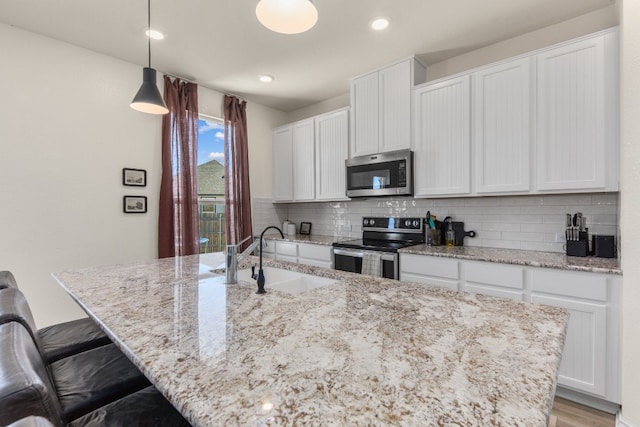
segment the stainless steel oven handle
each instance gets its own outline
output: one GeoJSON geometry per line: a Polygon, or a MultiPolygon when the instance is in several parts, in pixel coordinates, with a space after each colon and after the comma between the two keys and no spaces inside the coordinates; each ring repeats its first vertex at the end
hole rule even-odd
{"type": "Polygon", "coordinates": [[[345,250],[339,249],[334,249],[334,254],[337,255],[347,256],[359,258],[363,258],[364,257],[364,253],[362,252],[358,252],[345,250]]]}
{"type": "MultiPolygon", "coordinates": [[[[363,258],[364,256],[364,252],[339,249],[334,249],[334,255],[348,256],[356,258],[363,258]]],[[[395,261],[395,254],[382,254],[381,256],[381,260],[386,261],[395,261]]],[[[374,251],[370,251],[368,252],[372,252],[374,251]]]]}

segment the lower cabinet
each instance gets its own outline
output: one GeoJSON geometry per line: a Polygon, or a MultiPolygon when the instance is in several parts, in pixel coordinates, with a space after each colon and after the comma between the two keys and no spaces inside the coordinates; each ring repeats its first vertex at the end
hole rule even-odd
{"type": "Polygon", "coordinates": [[[565,308],[569,311],[570,316],[558,380],[558,384],[568,390],[614,403],[620,404],[620,277],[615,275],[544,268],[408,254],[400,254],[400,280],[428,284],[458,290],[565,308]]]}
{"type": "Polygon", "coordinates": [[[620,403],[619,390],[620,370],[619,366],[620,328],[619,310],[620,300],[620,285],[619,277],[610,275],[561,271],[552,271],[545,269],[532,268],[530,272],[531,286],[531,302],[566,308],[571,313],[559,375],[559,384],[575,390],[586,392],[609,401],[620,403]]]}
{"type": "MultiPolygon", "coordinates": [[[[278,261],[283,261],[303,264],[313,266],[327,268],[333,268],[333,258],[332,247],[327,245],[300,243],[276,240],[267,240],[268,247],[273,247],[273,254],[272,258],[278,261]]],[[[263,257],[266,256],[263,249],[263,257]]]]}
{"type": "Polygon", "coordinates": [[[400,281],[405,281],[428,284],[452,290],[459,290],[459,261],[454,259],[438,257],[432,257],[410,254],[400,254],[400,281]]]}

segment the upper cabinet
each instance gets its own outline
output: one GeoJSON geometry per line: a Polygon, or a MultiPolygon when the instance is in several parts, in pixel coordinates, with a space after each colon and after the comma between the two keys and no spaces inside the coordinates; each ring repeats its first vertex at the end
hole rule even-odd
{"type": "Polygon", "coordinates": [[[426,84],[416,89],[414,95],[414,127],[415,131],[414,142],[414,192],[416,197],[427,196],[461,195],[470,193],[470,76],[462,76],[432,84],[426,84]]]}
{"type": "Polygon", "coordinates": [[[346,199],[346,183],[345,162],[348,157],[349,113],[348,108],[316,117],[315,124],[316,176],[316,200],[341,200],[346,199]]]}
{"type": "Polygon", "coordinates": [[[412,57],[355,78],[351,80],[351,112],[352,122],[350,157],[411,148],[411,131],[412,127],[411,100],[413,86],[424,82],[426,78],[425,66],[412,57]]]}
{"type": "Polygon", "coordinates": [[[293,199],[296,201],[307,201],[314,200],[315,196],[315,151],[314,136],[315,132],[313,119],[309,119],[298,122],[293,125],[293,199]]]}
{"type": "Polygon", "coordinates": [[[475,179],[475,191],[480,194],[519,192],[530,191],[530,164],[532,109],[531,58],[523,58],[487,68],[473,73],[473,109],[474,115],[473,128],[475,179]]]}
{"type": "Polygon", "coordinates": [[[616,29],[610,29],[549,48],[418,86],[414,90],[415,197],[442,197],[466,194],[476,196],[507,194],[532,194],[619,191],[618,86],[618,34],[616,29]]]}
{"type": "Polygon", "coordinates": [[[322,200],[347,200],[345,182],[345,163],[348,153],[349,121],[349,109],[346,108],[283,126],[273,130],[273,202],[300,202],[322,200]]]}
{"type": "Polygon", "coordinates": [[[618,57],[617,32],[612,31],[539,53],[537,57],[537,186],[539,190],[618,190],[617,83],[618,57]]]}
{"type": "Polygon", "coordinates": [[[292,177],[293,171],[293,127],[290,125],[274,129],[272,138],[273,174],[273,200],[277,202],[280,201],[293,201],[293,181],[292,177]]]}

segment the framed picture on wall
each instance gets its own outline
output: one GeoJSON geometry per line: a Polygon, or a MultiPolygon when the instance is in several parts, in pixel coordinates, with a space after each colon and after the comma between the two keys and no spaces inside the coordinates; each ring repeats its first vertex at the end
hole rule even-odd
{"type": "Polygon", "coordinates": [[[147,182],[146,175],[146,170],[139,169],[123,168],[123,185],[128,186],[134,186],[145,187],[147,182]]]}
{"type": "Polygon", "coordinates": [[[123,209],[124,213],[147,213],[147,196],[123,196],[123,209]]]}

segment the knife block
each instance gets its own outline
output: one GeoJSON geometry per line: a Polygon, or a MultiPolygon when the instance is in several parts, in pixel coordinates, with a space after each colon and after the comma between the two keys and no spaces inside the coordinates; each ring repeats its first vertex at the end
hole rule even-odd
{"type": "Polygon", "coordinates": [[[569,256],[586,257],[589,253],[588,232],[579,232],[579,240],[568,240],[566,243],[566,255],[569,256]]]}

